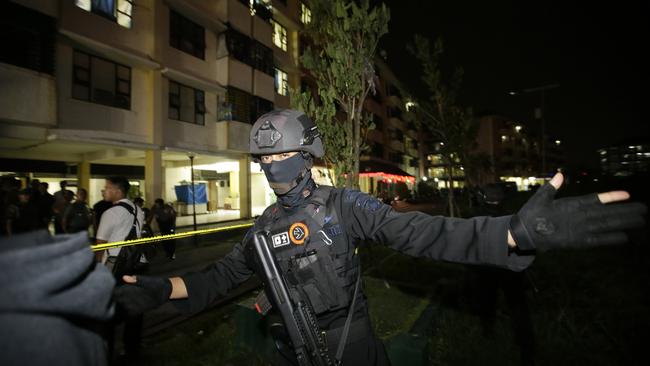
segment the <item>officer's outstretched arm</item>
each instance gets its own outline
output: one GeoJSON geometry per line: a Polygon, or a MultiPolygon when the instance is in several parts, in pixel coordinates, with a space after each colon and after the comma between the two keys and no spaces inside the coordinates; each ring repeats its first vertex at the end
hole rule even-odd
{"type": "Polygon", "coordinates": [[[178,277],[128,276],[123,277],[125,284],[116,288],[114,292],[115,301],[130,314],[138,314],[155,308],[171,300],[173,305],[180,311],[184,313],[193,313],[204,309],[220,296],[225,296],[232,289],[249,278],[253,272],[247,265],[243,252],[243,245],[240,243],[235,245],[232,251],[223,258],[200,271],[188,273],[178,277]]]}
{"type": "Polygon", "coordinates": [[[598,194],[594,193],[584,196],[553,199],[563,180],[562,173],[557,173],[549,183],[541,187],[521,209],[518,213],[512,216],[509,227],[516,247],[525,250],[546,250],[554,248],[588,247],[601,245],[622,244],[628,240],[624,230],[641,227],[645,224],[644,216],[647,211],[647,207],[640,203],[621,203],[629,199],[629,194],[624,191],[612,191],[598,194]]]}
{"type": "Polygon", "coordinates": [[[126,284],[116,287],[114,291],[114,298],[118,306],[125,310],[128,315],[137,315],[156,308],[168,301],[172,292],[172,282],[168,279],[163,277],[145,276],[122,276],[126,284]]]}
{"type": "MultiPolygon", "coordinates": [[[[171,285],[171,291],[168,299],[183,299],[188,297],[187,289],[183,280],[181,277],[170,277],[168,279],[171,285]]],[[[131,276],[125,275],[123,277],[123,281],[128,284],[137,284],[138,276],[131,276]]]]}
{"type": "Polygon", "coordinates": [[[347,232],[356,238],[386,245],[405,254],[417,257],[427,257],[432,259],[458,263],[495,265],[513,270],[522,270],[531,264],[535,255],[520,253],[507,246],[510,216],[496,217],[476,217],[469,219],[454,218],[428,215],[420,212],[412,212],[400,213],[376,199],[358,191],[342,190],[337,200],[340,205],[341,221],[345,226],[347,232]]]}
{"type": "Polygon", "coordinates": [[[623,230],[643,226],[646,207],[638,203],[619,203],[629,198],[627,192],[617,191],[554,200],[553,196],[562,182],[562,175],[557,175],[550,184],[543,186],[522,208],[516,215],[499,217],[477,217],[465,219],[426,215],[418,212],[398,213],[390,207],[367,195],[356,191],[343,190],[340,210],[345,218],[344,222],[348,232],[360,239],[382,243],[408,255],[460,263],[494,265],[514,270],[522,270],[532,263],[536,251],[553,248],[590,246],[622,243],[628,240],[623,230]]]}

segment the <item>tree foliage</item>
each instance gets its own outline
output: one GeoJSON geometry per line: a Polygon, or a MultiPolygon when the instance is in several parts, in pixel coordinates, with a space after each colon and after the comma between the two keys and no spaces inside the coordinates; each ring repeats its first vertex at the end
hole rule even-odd
{"type": "MultiPolygon", "coordinates": [[[[443,41],[439,39],[431,46],[428,39],[416,34],[413,44],[408,45],[409,50],[421,64],[422,70],[421,80],[427,86],[428,98],[415,98],[417,107],[413,111],[414,120],[425,128],[441,143],[439,151],[443,158],[450,188],[452,187],[453,174],[458,168],[463,167],[468,185],[473,183],[472,178],[477,176],[477,169],[482,168],[485,157],[475,154],[476,140],[479,125],[473,115],[472,109],[460,106],[457,99],[463,76],[463,68],[455,69],[450,79],[445,81],[441,67],[441,57],[444,51],[443,41]]],[[[451,217],[455,215],[453,195],[453,189],[449,189],[448,199],[449,207],[451,217]]]]}
{"type": "Polygon", "coordinates": [[[359,157],[364,148],[364,142],[368,130],[373,128],[370,116],[363,109],[363,104],[369,93],[375,93],[376,75],[373,61],[380,38],[388,32],[389,10],[384,4],[371,8],[368,0],[355,1],[345,0],[313,0],[309,2],[312,13],[312,20],[305,28],[305,32],[311,43],[305,50],[300,59],[302,65],[316,82],[317,96],[312,95],[310,91],[291,91],[292,107],[302,110],[315,120],[323,136],[326,150],[324,159],[326,163],[334,172],[333,182],[336,186],[358,187],[359,157]]]}

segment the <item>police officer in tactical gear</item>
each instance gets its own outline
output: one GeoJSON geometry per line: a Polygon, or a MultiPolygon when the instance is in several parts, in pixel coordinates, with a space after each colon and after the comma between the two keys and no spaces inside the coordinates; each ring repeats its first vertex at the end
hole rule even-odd
{"type": "Polygon", "coordinates": [[[250,138],[250,152],[259,163],[278,199],[276,203],[267,208],[241,242],[225,257],[201,271],[167,279],[145,276],[124,276],[126,284],[115,291],[116,301],[131,313],[143,312],[171,300],[181,311],[198,312],[260,270],[251,249],[254,232],[263,231],[268,234],[270,249],[274,254],[286,283],[295,288],[309,301],[321,330],[325,331],[332,359],[341,360],[343,365],[389,365],[384,348],[373,332],[368,319],[368,306],[359,282],[361,269],[356,251],[358,242],[365,240],[386,245],[408,255],[469,264],[483,264],[521,271],[533,262],[536,252],[553,248],[619,244],[626,241],[625,229],[643,225],[646,207],[637,203],[604,204],[628,200],[627,192],[617,191],[555,200],[554,196],[562,181],[562,175],[558,174],[529,200],[516,215],[496,217],[477,217],[466,219],[431,216],[418,212],[399,213],[378,200],[359,191],[316,185],[311,175],[312,160],[324,155],[321,137],[314,122],[302,112],[291,110],[276,110],[261,116],[252,127],[250,138]],[[342,337],[344,342],[342,354],[335,354],[342,337]],[[351,320],[348,332],[342,331],[349,315],[351,320]]]}

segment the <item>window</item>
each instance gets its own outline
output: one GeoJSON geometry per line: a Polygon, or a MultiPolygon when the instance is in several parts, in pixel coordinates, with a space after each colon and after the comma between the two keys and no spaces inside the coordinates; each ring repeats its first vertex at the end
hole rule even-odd
{"type": "Polygon", "coordinates": [[[232,87],[228,87],[226,94],[226,101],[223,105],[224,109],[229,111],[232,120],[247,123],[252,123],[260,116],[274,109],[273,102],[252,95],[239,89],[232,87]]]}
{"type": "Polygon", "coordinates": [[[0,37],[3,48],[0,54],[0,62],[6,63],[44,73],[54,74],[55,55],[56,19],[9,1],[0,2],[0,37]]]}
{"type": "MultiPolygon", "coordinates": [[[[250,38],[234,29],[230,28],[225,33],[225,42],[227,50],[227,54],[218,52],[218,57],[222,57],[228,55],[269,75],[274,75],[274,69],[273,50],[259,42],[250,38]]],[[[223,43],[223,35],[219,37],[223,43]]]]}
{"type": "Polygon", "coordinates": [[[116,22],[121,26],[128,28],[132,28],[132,18],[133,0],[75,0],[75,5],[82,9],[104,17],[112,21],[116,22]]]}
{"type": "Polygon", "coordinates": [[[303,3],[301,3],[300,15],[301,21],[304,24],[309,24],[311,21],[311,10],[303,3]]]}
{"type": "Polygon", "coordinates": [[[287,32],[285,27],[273,20],[271,20],[271,24],[273,29],[273,43],[279,48],[287,52],[287,32]]]}
{"type": "Polygon", "coordinates": [[[252,96],[248,93],[239,89],[228,86],[226,94],[226,105],[230,107],[231,114],[232,120],[248,123],[251,123],[250,117],[251,113],[252,96]]]}
{"type": "Polygon", "coordinates": [[[258,16],[262,19],[266,21],[270,21],[272,17],[272,5],[270,0],[251,0],[251,9],[252,9],[251,13],[258,16]]]}
{"type": "Polygon", "coordinates": [[[205,47],[205,32],[204,28],[170,9],[170,45],[175,48],[201,59],[204,59],[205,47]]]}
{"type": "Polygon", "coordinates": [[[130,109],[131,68],[105,59],[94,56],[75,50],[73,57],[73,73],[72,96],[73,98],[92,102],[125,109],[130,109]]]}
{"type": "Polygon", "coordinates": [[[288,95],[288,74],[283,71],[277,68],[275,70],[275,89],[277,93],[281,95],[286,96],[288,95]]]}
{"type": "Polygon", "coordinates": [[[233,56],[236,59],[247,64],[251,64],[251,39],[242,33],[241,33],[234,29],[231,28],[226,31],[226,42],[229,55],[233,56]]]}
{"type": "Polygon", "coordinates": [[[252,41],[251,55],[252,59],[252,66],[257,69],[269,75],[274,75],[274,69],[273,50],[270,48],[257,41],[252,41]]]}
{"type": "Polygon", "coordinates": [[[257,120],[260,116],[269,112],[273,110],[274,106],[273,102],[267,100],[262,98],[253,96],[252,99],[251,114],[250,119],[251,123],[257,120]]]}
{"type": "Polygon", "coordinates": [[[205,114],[206,112],[204,91],[192,88],[170,80],[169,83],[169,103],[168,118],[203,125],[205,124],[205,114]]]}

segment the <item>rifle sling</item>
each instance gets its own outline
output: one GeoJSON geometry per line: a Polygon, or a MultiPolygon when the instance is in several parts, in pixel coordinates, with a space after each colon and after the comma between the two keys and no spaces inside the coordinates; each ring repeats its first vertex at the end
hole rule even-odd
{"type": "Polygon", "coordinates": [[[335,356],[335,361],[339,366],[342,361],[342,357],[351,325],[357,298],[361,276],[361,268],[359,268],[353,296],[353,298],[341,336],[337,349],[335,356]]]}

